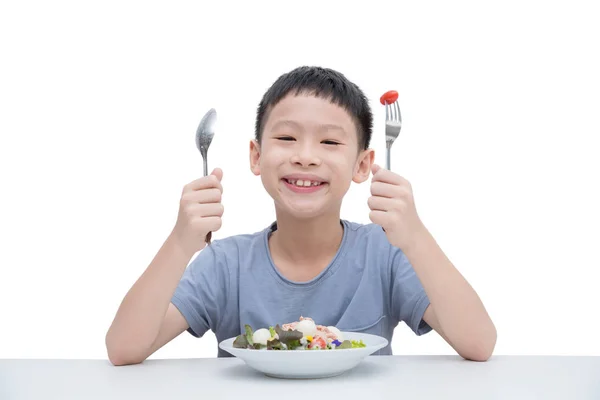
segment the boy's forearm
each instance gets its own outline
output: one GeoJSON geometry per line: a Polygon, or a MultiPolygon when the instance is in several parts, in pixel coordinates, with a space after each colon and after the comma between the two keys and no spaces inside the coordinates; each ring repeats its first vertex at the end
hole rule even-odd
{"type": "Polygon", "coordinates": [[[460,355],[468,359],[477,360],[487,360],[492,354],[496,341],[496,329],[478,295],[442,251],[431,234],[423,227],[422,231],[417,234],[412,245],[403,250],[411,263],[428,296],[436,318],[444,335],[460,355]]]}
{"type": "Polygon", "coordinates": [[[179,246],[174,235],[170,235],[164,243],[148,267],[125,296],[106,337],[106,343],[109,354],[113,351],[125,350],[135,352],[142,352],[151,347],[157,336],[172,297],[189,261],[193,255],[179,246]]]}

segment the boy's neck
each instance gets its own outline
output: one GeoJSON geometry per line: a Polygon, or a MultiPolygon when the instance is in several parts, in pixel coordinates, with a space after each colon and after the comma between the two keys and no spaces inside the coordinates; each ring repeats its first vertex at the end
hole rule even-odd
{"type": "Polygon", "coordinates": [[[270,242],[271,251],[291,262],[297,263],[300,265],[333,257],[337,251],[341,243],[344,229],[341,223],[339,213],[306,220],[308,219],[298,219],[287,216],[277,215],[277,229],[272,235],[270,242]]]}

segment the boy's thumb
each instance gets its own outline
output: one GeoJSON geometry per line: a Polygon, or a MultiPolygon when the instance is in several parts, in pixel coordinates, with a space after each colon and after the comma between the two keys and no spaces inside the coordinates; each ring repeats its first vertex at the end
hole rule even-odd
{"type": "Polygon", "coordinates": [[[219,181],[221,181],[223,176],[223,171],[219,168],[215,168],[211,173],[210,175],[212,175],[216,176],[219,181]]]}

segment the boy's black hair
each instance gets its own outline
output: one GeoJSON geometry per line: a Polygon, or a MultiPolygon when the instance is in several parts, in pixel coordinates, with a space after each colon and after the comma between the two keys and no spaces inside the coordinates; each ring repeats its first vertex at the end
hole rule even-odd
{"type": "Polygon", "coordinates": [[[265,122],[271,109],[288,94],[293,93],[297,95],[303,93],[329,100],[343,108],[351,115],[357,128],[359,147],[365,151],[369,146],[372,133],[373,116],[367,98],[358,86],[350,81],[341,73],[331,69],[319,67],[302,66],[280,76],[266,92],[258,106],[255,127],[255,138],[260,144],[265,122]]]}

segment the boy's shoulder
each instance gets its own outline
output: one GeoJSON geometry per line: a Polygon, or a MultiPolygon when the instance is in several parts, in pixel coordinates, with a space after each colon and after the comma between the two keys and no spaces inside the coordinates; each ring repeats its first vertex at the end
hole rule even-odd
{"type": "Polygon", "coordinates": [[[382,227],[378,225],[373,223],[367,223],[367,224],[346,220],[342,220],[346,228],[347,228],[355,232],[359,235],[366,235],[375,237],[380,238],[383,232],[382,227]]]}
{"type": "Polygon", "coordinates": [[[342,220],[351,236],[356,240],[361,240],[371,245],[376,244],[383,246],[389,246],[390,244],[386,235],[381,226],[373,223],[362,223],[344,220],[342,220]]]}
{"type": "Polygon", "coordinates": [[[274,223],[265,228],[260,230],[248,233],[242,233],[234,234],[229,236],[225,236],[221,238],[214,239],[211,245],[215,245],[223,249],[233,248],[238,247],[246,247],[251,246],[260,245],[262,241],[266,239],[270,230],[271,230],[274,224],[274,223]]]}

